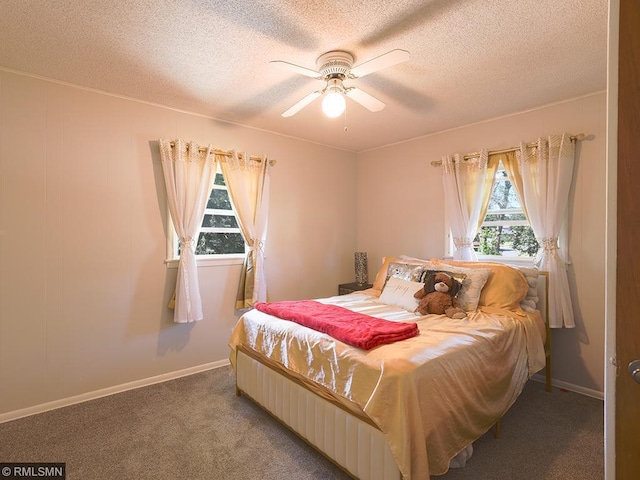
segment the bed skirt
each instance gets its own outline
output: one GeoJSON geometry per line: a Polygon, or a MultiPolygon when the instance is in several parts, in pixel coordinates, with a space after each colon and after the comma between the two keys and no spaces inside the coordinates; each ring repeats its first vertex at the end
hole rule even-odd
{"type": "Polygon", "coordinates": [[[351,475],[362,480],[400,480],[401,475],[383,433],[373,425],[351,414],[341,407],[309,391],[298,383],[242,351],[238,350],[236,358],[236,371],[237,393],[246,395],[261,406],[334,463],[351,475]]]}

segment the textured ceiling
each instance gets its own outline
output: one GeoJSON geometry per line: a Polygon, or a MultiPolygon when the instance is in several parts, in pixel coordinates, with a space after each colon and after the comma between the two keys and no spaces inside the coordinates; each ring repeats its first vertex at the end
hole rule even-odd
{"type": "Polygon", "coordinates": [[[1,0],[0,5],[0,67],[50,78],[354,151],[360,151],[606,89],[607,0],[358,0],[248,0],[240,1],[188,0],[1,0]],[[346,116],[331,120],[321,113],[321,100],[317,100],[293,117],[283,118],[280,114],[310,92],[322,88],[324,82],[269,66],[269,60],[282,60],[316,70],[316,57],[327,51],[338,49],[353,53],[356,65],[396,48],[411,52],[409,61],[344,84],[357,86],[386,103],[386,109],[373,114],[348,98],[346,116]]]}

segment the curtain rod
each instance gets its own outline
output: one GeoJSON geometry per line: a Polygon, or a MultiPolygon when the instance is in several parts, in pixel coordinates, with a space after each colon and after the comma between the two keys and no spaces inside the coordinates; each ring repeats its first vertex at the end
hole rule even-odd
{"type": "MultiPolygon", "coordinates": [[[[517,147],[513,147],[500,150],[489,151],[487,155],[494,155],[518,151],[520,147],[517,147]]],[[[465,161],[470,159],[475,158],[480,156],[480,152],[475,152],[465,155],[463,158],[465,161]]],[[[581,133],[573,136],[570,136],[570,140],[573,142],[584,139],[585,135],[581,133]]],[[[441,159],[436,161],[432,161],[431,164],[432,166],[437,167],[442,165],[441,159]]],[[[537,146],[537,142],[533,142],[525,145],[528,148],[532,148],[537,146]]]]}
{"type": "MultiPolygon", "coordinates": [[[[228,157],[232,157],[232,152],[216,149],[211,149],[211,153],[218,155],[222,155],[228,157]]],[[[249,159],[260,163],[262,162],[262,157],[254,156],[250,156],[249,159]]],[[[199,147],[199,153],[206,153],[209,148],[203,147],[199,147]]],[[[278,162],[274,159],[269,159],[269,165],[272,166],[278,162]]],[[[238,156],[241,160],[243,158],[243,154],[238,152],[238,156]]],[[[173,149],[175,146],[175,142],[170,142],[170,145],[173,149]]]]}

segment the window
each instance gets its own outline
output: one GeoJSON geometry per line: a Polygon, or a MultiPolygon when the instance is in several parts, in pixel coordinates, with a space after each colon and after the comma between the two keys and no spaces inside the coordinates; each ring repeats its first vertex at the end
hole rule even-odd
{"type": "Polygon", "coordinates": [[[512,257],[532,257],[537,253],[539,245],[529,224],[524,213],[515,189],[508,177],[501,161],[495,175],[495,180],[485,219],[474,241],[474,249],[480,255],[486,255],[512,257]]]}
{"type": "Polygon", "coordinates": [[[213,187],[208,201],[195,251],[196,255],[211,255],[244,254],[246,245],[230,200],[228,190],[222,173],[217,171],[213,187]]]}
{"type": "MultiPolygon", "coordinates": [[[[224,257],[228,258],[243,257],[246,252],[246,245],[240,229],[238,221],[230,200],[228,189],[223,176],[218,165],[213,187],[208,200],[195,249],[195,254],[200,257],[213,258],[224,257]]],[[[174,259],[178,258],[180,254],[180,245],[174,230],[170,250],[174,259]]]]}

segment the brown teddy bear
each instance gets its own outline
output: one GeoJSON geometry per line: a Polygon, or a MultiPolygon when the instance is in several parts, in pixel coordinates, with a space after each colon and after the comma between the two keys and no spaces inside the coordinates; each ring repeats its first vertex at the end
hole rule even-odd
{"type": "Polygon", "coordinates": [[[446,314],[449,318],[460,319],[466,317],[466,312],[459,306],[455,297],[460,290],[461,284],[448,274],[444,272],[434,272],[429,275],[425,281],[424,288],[417,291],[413,297],[419,299],[419,304],[416,310],[422,315],[431,314],[446,314]]]}

